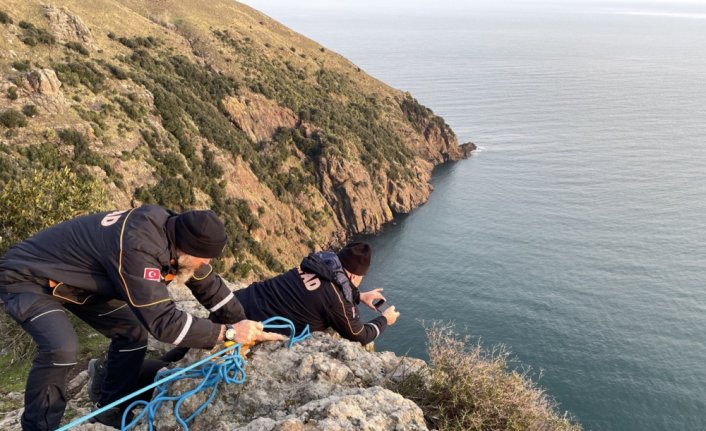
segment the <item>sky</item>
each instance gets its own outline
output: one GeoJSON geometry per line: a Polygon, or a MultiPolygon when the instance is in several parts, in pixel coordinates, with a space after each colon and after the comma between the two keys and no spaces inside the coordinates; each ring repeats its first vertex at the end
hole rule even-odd
{"type": "Polygon", "coordinates": [[[584,5],[609,10],[619,10],[657,14],[671,14],[675,17],[687,18],[706,19],[706,0],[514,0],[354,0],[299,0],[295,2],[288,0],[238,0],[276,18],[283,13],[290,14],[307,14],[313,12],[335,13],[351,11],[390,13],[400,13],[424,16],[425,14],[436,15],[443,15],[462,10],[502,10],[506,8],[530,10],[536,6],[558,8],[580,6],[584,5]]]}

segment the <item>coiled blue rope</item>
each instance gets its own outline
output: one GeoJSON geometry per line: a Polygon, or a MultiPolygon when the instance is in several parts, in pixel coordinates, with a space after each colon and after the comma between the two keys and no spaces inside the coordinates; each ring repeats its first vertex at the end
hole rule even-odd
{"type": "MultiPolygon", "coordinates": [[[[156,393],[150,402],[139,400],[130,404],[123,413],[121,431],[127,431],[136,425],[147,414],[149,430],[153,431],[153,423],[156,413],[164,402],[174,402],[174,414],[177,421],[184,429],[188,431],[188,424],[211,403],[215,396],[220,382],[241,384],[245,382],[245,361],[241,355],[241,344],[235,344],[183,368],[168,369],[157,374],[154,383],[145,387],[69,423],[56,431],[65,431],[93,417],[117,406],[149,390],[156,388],[156,393]],[[206,400],[190,415],[186,418],[182,418],[179,412],[181,406],[189,397],[210,389],[211,392],[206,400]],[[202,378],[201,382],[194,388],[179,395],[168,395],[170,382],[187,378],[195,379],[202,378]],[[131,410],[142,405],[142,410],[130,423],[126,424],[128,415],[131,410]]],[[[308,324],[298,336],[294,324],[288,319],[276,316],[262,322],[265,329],[289,329],[290,335],[288,346],[290,348],[295,344],[311,336],[308,324]]]]}

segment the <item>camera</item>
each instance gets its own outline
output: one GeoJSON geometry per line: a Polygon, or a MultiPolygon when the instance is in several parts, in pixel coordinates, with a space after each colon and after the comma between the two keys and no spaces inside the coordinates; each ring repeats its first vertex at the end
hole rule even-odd
{"type": "Polygon", "coordinates": [[[373,301],[373,305],[377,310],[378,312],[382,313],[392,305],[388,303],[383,299],[381,299],[374,302],[373,301]]]}

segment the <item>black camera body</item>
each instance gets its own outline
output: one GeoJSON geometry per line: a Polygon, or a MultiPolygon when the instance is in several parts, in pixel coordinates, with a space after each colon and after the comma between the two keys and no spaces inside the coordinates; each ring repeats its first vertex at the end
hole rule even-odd
{"type": "Polygon", "coordinates": [[[382,313],[391,306],[391,304],[386,302],[384,299],[380,299],[373,303],[373,305],[377,310],[378,312],[382,313]]]}

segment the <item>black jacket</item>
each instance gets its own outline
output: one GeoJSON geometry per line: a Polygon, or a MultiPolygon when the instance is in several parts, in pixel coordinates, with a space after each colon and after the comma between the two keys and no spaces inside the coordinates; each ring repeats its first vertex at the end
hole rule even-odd
{"type": "MultiPolygon", "coordinates": [[[[30,291],[51,294],[79,303],[91,295],[124,300],[151,334],[158,340],[186,347],[209,348],[215,345],[220,331],[220,325],[178,310],[170,298],[164,277],[177,271],[174,235],[174,213],[158,206],[146,205],[135,209],[89,215],[70,220],[46,229],[10,249],[0,260],[0,292],[15,293],[30,291]],[[86,295],[63,297],[63,286],[70,286],[86,295]],[[49,288],[50,279],[61,284],[54,290],[49,288]]],[[[215,321],[236,322],[246,318],[242,308],[223,281],[209,265],[205,265],[186,283],[198,301],[212,312],[215,321]]]]}
{"type": "MultiPolygon", "coordinates": [[[[360,320],[357,305],[347,300],[338,285],[333,282],[333,274],[326,264],[314,254],[305,257],[300,266],[273,278],[255,283],[242,290],[236,291],[236,295],[245,310],[248,319],[261,321],[273,316],[285,317],[293,321],[298,334],[309,323],[311,331],[319,331],[331,327],[344,337],[350,340],[359,342],[364,345],[372,341],[384,331],[387,326],[387,319],[380,315],[364,325],[360,320]]],[[[359,304],[359,295],[354,295],[353,301],[359,304]]]]}

